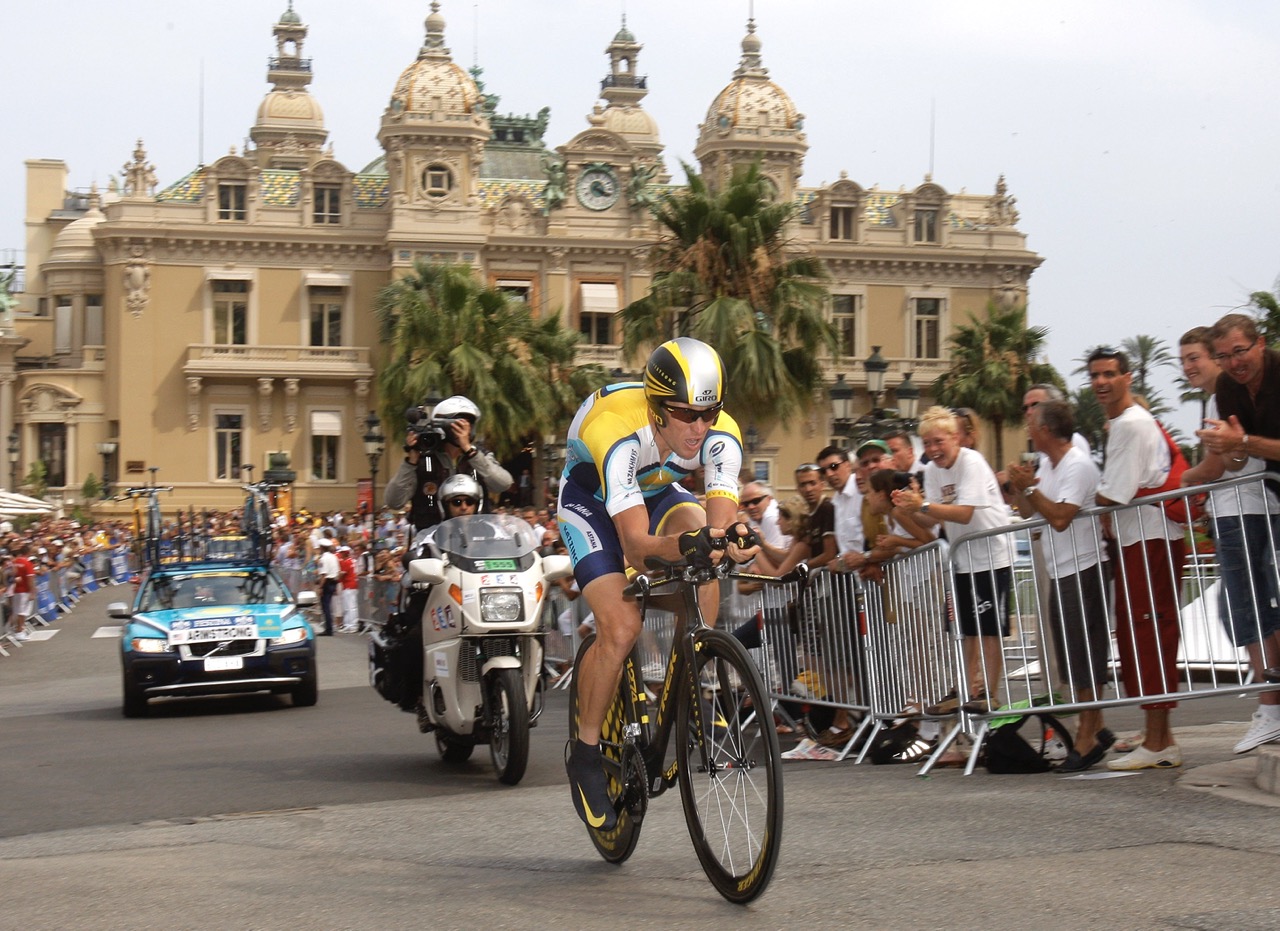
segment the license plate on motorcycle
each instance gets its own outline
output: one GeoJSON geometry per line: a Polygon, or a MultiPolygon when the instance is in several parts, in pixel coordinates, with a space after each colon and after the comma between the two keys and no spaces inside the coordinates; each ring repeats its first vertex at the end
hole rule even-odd
{"type": "Polygon", "coordinates": [[[204,660],[204,668],[206,672],[215,672],[241,670],[243,667],[243,659],[240,657],[211,657],[204,660]]]}

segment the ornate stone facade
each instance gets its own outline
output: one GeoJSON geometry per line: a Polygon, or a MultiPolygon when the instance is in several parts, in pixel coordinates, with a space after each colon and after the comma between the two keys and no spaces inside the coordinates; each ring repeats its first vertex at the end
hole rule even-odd
{"type": "MultiPolygon", "coordinates": [[[[268,84],[245,147],[165,183],[140,142],[104,197],[69,194],[66,165],[45,159],[28,162],[28,284],[11,330],[0,334],[0,377],[16,349],[16,382],[0,390],[0,423],[17,416],[24,473],[32,459],[58,452],[72,497],[88,473],[99,471],[95,443],[118,442],[116,483],[143,482],[150,467],[175,488],[174,505],[230,506],[239,499],[239,465],[264,469],[267,453],[288,452],[298,476],[294,504],[312,509],[351,508],[357,480],[369,474],[361,442],[364,416],[373,405],[378,338],[370,309],[379,289],[421,257],[470,263],[485,281],[531,303],[539,314],[559,314],[586,337],[580,359],[622,368],[616,310],[645,294],[651,272],[648,249],[660,234],[647,210],[671,185],[657,123],[644,106],[649,81],[637,68],[642,47],[625,23],[605,48],[608,69],[581,132],[552,149],[543,140],[549,112],[523,118],[498,113],[499,98],[451,58],[439,2],[431,2],[422,49],[396,81],[380,117],[370,101],[384,155],[359,171],[334,161],[320,103],[311,95],[312,61],[302,55],[308,29],[291,3],[274,27],[268,84]]],[[[1001,176],[992,195],[953,194],[927,178],[911,191],[864,188],[847,176],[820,188],[803,187],[804,115],[764,66],[763,44],[752,21],[742,42],[741,63],[710,101],[694,154],[713,185],[756,159],[780,196],[801,208],[792,236],[826,262],[841,352],[826,367],[864,385],[862,361],[876,344],[889,362],[888,392],[910,371],[923,387],[945,367],[947,332],[990,302],[1021,303],[1040,258],[1027,249],[1014,200],[1001,176]]],[[[828,412],[820,406],[792,427],[760,423],[749,467],[785,487],[797,462],[810,458],[829,432],[828,412]]],[[[382,464],[379,488],[397,457],[389,451],[382,464]]],[[[385,424],[392,450],[401,425],[385,424]]]]}

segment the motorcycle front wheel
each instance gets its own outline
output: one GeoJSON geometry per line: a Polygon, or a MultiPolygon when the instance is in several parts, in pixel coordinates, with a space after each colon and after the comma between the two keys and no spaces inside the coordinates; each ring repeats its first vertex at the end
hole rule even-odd
{"type": "Polygon", "coordinates": [[[490,742],[491,759],[501,782],[508,785],[516,785],[525,773],[528,760],[530,733],[530,719],[521,669],[502,668],[494,671],[490,681],[493,721],[490,742]]]}

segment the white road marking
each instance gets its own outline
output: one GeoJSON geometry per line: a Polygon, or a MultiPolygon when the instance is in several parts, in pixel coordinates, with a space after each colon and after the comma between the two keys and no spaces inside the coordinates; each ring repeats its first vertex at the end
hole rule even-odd
{"type": "Polygon", "coordinates": [[[91,638],[117,638],[121,636],[122,630],[122,625],[110,625],[99,627],[94,633],[91,638]]]}

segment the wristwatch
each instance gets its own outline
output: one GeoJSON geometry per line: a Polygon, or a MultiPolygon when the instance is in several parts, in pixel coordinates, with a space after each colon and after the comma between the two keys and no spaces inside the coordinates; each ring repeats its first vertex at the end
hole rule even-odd
{"type": "Polygon", "coordinates": [[[920,513],[924,514],[928,513],[932,502],[927,501],[923,501],[920,507],[920,513]]]}

